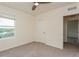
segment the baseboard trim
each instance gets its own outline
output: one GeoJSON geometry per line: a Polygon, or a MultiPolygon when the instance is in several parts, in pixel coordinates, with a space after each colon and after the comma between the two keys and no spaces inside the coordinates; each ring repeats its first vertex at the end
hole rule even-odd
{"type": "Polygon", "coordinates": [[[7,51],[7,50],[15,48],[22,46],[26,44],[32,43],[33,41],[32,42],[24,43],[23,44],[15,45],[11,47],[1,50],[0,51],[1,52],[7,51]]]}
{"type": "MultiPolygon", "coordinates": [[[[41,43],[49,46],[52,47],[63,50],[63,49],[55,47],[47,43],[41,42],[34,41],[26,43],[25,43],[13,46],[9,48],[7,48],[3,50],[0,51],[1,52],[7,51],[7,50],[15,48],[22,46],[26,44],[35,43],[41,43]]],[[[64,43],[66,43],[65,41],[64,43]]]]}

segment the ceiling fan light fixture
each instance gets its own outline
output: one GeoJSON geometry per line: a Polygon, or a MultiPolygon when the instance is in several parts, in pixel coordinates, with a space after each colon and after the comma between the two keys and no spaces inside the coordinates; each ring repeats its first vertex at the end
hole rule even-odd
{"type": "Polygon", "coordinates": [[[37,6],[40,4],[37,2],[36,1],[34,5],[37,6]]]}

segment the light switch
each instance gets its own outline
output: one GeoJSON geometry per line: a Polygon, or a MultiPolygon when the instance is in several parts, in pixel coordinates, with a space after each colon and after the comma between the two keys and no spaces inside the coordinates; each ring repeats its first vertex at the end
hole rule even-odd
{"type": "Polygon", "coordinates": [[[45,32],[42,33],[45,34],[45,32]]]}

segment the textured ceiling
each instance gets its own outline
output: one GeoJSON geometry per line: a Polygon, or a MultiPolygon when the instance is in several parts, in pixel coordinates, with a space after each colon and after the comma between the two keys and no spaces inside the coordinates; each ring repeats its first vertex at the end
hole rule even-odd
{"type": "Polygon", "coordinates": [[[33,2],[0,2],[0,4],[6,6],[17,9],[22,11],[27,12],[31,14],[39,14],[45,12],[46,12],[55,8],[62,7],[66,5],[73,4],[73,2],[53,2],[46,4],[41,4],[37,7],[35,11],[32,11],[33,2]]]}

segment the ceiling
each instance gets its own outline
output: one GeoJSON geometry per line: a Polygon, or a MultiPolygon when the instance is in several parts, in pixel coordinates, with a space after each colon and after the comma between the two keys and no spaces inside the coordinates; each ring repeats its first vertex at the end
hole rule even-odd
{"type": "Polygon", "coordinates": [[[55,8],[62,7],[66,5],[73,4],[75,2],[53,2],[46,4],[42,4],[37,7],[35,11],[32,11],[33,2],[0,2],[0,5],[8,6],[8,7],[17,9],[31,14],[39,14],[45,12],[46,12],[55,8]]]}

